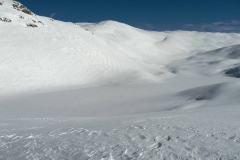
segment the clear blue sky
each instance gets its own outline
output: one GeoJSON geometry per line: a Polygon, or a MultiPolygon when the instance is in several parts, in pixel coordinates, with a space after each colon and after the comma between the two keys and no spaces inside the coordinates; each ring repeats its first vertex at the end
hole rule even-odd
{"type": "Polygon", "coordinates": [[[140,28],[151,30],[156,30],[160,31],[167,30],[195,30],[229,32],[240,32],[240,0],[18,0],[22,3],[36,14],[49,17],[51,16],[55,19],[64,21],[79,22],[97,22],[105,20],[113,20],[121,22],[140,28]]]}

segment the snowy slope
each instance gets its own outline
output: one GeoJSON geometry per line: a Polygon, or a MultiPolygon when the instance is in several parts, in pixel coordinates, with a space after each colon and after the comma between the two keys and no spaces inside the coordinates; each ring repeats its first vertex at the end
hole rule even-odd
{"type": "Polygon", "coordinates": [[[151,32],[135,28],[125,24],[113,21],[105,21],[97,23],[77,23],[63,22],[36,15],[20,3],[9,0],[0,0],[0,99],[0,159],[163,159],[239,159],[240,135],[239,117],[240,91],[240,34],[232,33],[213,33],[180,31],[166,32],[151,32]]]}
{"type": "Polygon", "coordinates": [[[75,86],[90,85],[97,85],[121,83],[128,83],[146,81],[159,81],[172,75],[164,66],[176,59],[183,58],[201,51],[206,51],[240,43],[239,34],[206,33],[190,32],[184,32],[180,31],[174,32],[149,32],[137,29],[124,24],[112,21],[107,21],[96,24],[83,24],[76,25],[72,23],[68,23],[52,20],[48,18],[24,13],[15,9],[9,5],[3,3],[0,9],[0,17],[4,17],[9,19],[13,22],[0,22],[0,37],[1,35],[0,43],[5,47],[1,47],[1,57],[0,61],[2,77],[0,81],[0,95],[12,94],[41,89],[75,86]],[[27,27],[27,24],[33,24],[39,27],[27,27]],[[24,19],[20,18],[21,15],[24,19]]]}

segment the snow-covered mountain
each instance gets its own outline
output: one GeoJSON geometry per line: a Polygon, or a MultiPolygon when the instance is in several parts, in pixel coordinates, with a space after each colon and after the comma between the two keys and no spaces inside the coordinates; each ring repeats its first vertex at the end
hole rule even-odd
{"type": "Polygon", "coordinates": [[[232,33],[213,33],[180,31],[166,32],[157,32],[141,30],[115,21],[105,21],[97,23],[74,23],[58,21],[50,18],[36,15],[20,3],[10,0],[0,0],[0,109],[0,159],[50,159],[161,159],[168,158],[193,159],[208,158],[237,159],[239,155],[240,137],[238,119],[239,121],[240,87],[240,34],[232,33]]]}
{"type": "Polygon", "coordinates": [[[3,19],[9,19],[10,22],[1,21],[0,31],[1,36],[0,43],[4,47],[1,47],[1,59],[0,66],[2,77],[0,80],[0,95],[19,93],[31,90],[74,86],[93,85],[102,85],[120,83],[129,83],[143,81],[154,81],[158,82],[163,79],[176,76],[165,66],[177,59],[183,59],[201,52],[208,51],[228,46],[235,45],[240,43],[240,34],[209,33],[187,32],[182,31],[170,32],[151,32],[142,30],[120,23],[112,21],[106,21],[95,24],[75,24],[58,21],[48,18],[26,13],[13,7],[16,3],[21,8],[25,8],[15,1],[12,6],[10,1],[6,1],[1,5],[0,16],[3,19]]]}

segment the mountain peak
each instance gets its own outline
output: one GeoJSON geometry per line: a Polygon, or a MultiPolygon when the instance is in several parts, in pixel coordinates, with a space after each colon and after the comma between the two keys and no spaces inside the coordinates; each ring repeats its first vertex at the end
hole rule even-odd
{"type": "MultiPolygon", "coordinates": [[[[12,5],[14,9],[19,10],[17,11],[21,11],[27,14],[32,15],[34,14],[27,8],[22,4],[18,2],[14,1],[12,5]]],[[[8,0],[10,1],[12,0],[8,0]]]]}
{"type": "Polygon", "coordinates": [[[10,7],[17,10],[30,15],[33,15],[33,13],[27,8],[22,4],[16,1],[10,0],[0,0],[0,5],[10,7]]]}

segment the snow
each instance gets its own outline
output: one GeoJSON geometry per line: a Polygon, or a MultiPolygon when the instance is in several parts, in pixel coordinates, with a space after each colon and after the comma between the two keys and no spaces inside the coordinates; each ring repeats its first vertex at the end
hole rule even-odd
{"type": "Polygon", "coordinates": [[[237,34],[182,32],[149,32],[133,28],[121,23],[110,21],[102,22],[98,24],[88,25],[83,28],[71,23],[66,23],[48,19],[43,17],[34,16],[25,14],[15,10],[14,17],[6,14],[4,17],[11,19],[13,23],[3,23],[1,26],[1,36],[6,38],[0,40],[0,43],[5,46],[1,52],[1,59],[0,61],[2,77],[0,81],[0,95],[19,94],[25,92],[51,88],[55,89],[79,86],[85,87],[123,83],[133,83],[146,81],[151,82],[159,82],[169,77],[173,76],[165,66],[176,59],[182,59],[201,51],[209,50],[236,44],[240,41],[239,35],[237,34]],[[33,19],[39,27],[34,28],[30,27],[26,27],[26,23],[33,23],[33,19]],[[18,14],[24,17],[25,19],[19,18],[18,14]],[[38,23],[40,20],[44,25],[38,23]],[[211,46],[208,42],[212,42],[211,46]]]}
{"type": "Polygon", "coordinates": [[[12,5],[13,4],[13,0],[0,0],[0,2],[4,5],[12,5]]]}
{"type": "Polygon", "coordinates": [[[232,33],[213,33],[180,31],[166,32],[151,32],[135,28],[125,24],[113,21],[105,21],[98,23],[77,23],[63,22],[32,14],[27,14],[12,7],[13,2],[9,0],[0,5],[0,18],[12,20],[9,22],[0,20],[0,55],[0,159],[123,159],[238,159],[239,155],[240,139],[239,113],[240,95],[239,69],[240,65],[240,34],[232,33]]]}

